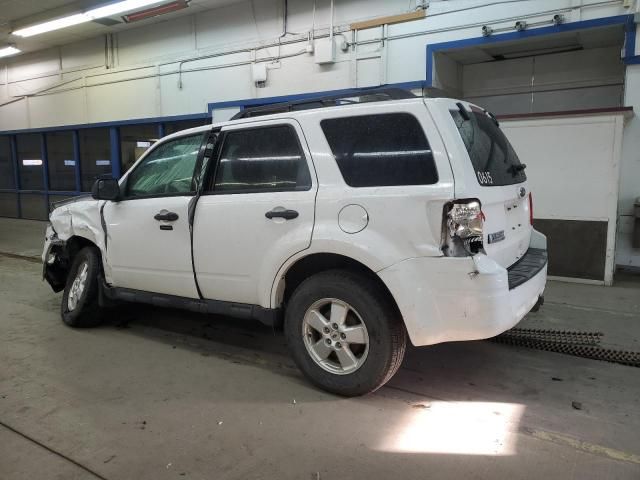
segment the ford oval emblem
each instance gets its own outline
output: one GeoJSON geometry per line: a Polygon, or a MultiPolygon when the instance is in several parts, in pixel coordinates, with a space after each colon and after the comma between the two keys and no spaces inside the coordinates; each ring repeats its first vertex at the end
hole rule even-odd
{"type": "Polygon", "coordinates": [[[524,198],[526,194],[526,189],[524,187],[520,187],[519,190],[519,194],[520,198],[524,198]]]}

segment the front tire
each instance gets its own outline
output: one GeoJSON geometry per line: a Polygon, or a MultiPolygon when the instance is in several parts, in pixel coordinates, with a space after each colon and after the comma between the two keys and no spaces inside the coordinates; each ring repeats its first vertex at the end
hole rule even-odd
{"type": "Polygon", "coordinates": [[[98,250],[94,247],[85,247],[78,252],[73,261],[66,283],[62,299],[61,314],[64,323],[75,328],[85,328],[94,327],[100,324],[102,319],[98,299],[98,277],[101,270],[101,264],[98,250]]]}
{"type": "Polygon", "coordinates": [[[400,366],[406,349],[407,335],[400,314],[386,291],[377,283],[365,275],[345,270],[332,270],[313,275],[300,284],[289,300],[285,314],[285,335],[294,360],[305,376],[314,384],[327,391],[345,396],[363,395],[377,390],[391,378],[400,366]]]}

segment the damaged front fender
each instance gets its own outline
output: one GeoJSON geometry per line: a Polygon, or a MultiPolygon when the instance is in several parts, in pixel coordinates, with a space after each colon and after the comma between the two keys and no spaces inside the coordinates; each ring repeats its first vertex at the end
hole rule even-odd
{"type": "Polygon", "coordinates": [[[67,255],[66,245],[66,241],[59,239],[57,235],[50,226],[47,230],[46,245],[43,255],[43,266],[42,277],[50,285],[54,292],[58,292],[64,289],[69,268],[69,259],[67,255]]]}
{"type": "MultiPolygon", "coordinates": [[[[42,258],[43,264],[43,279],[47,281],[56,293],[64,289],[68,273],[72,263],[74,255],[82,248],[89,245],[97,247],[104,258],[105,234],[101,222],[99,206],[99,202],[90,198],[84,198],[58,206],[50,215],[50,224],[47,228],[42,258]]],[[[109,271],[106,267],[104,272],[108,275],[109,271]]]]}

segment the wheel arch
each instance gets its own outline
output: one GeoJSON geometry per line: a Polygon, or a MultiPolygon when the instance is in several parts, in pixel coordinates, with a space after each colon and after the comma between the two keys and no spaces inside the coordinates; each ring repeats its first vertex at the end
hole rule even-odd
{"type": "Polygon", "coordinates": [[[71,260],[82,248],[89,247],[95,247],[98,251],[100,257],[102,257],[102,253],[98,245],[92,240],[86,237],[80,235],[74,234],[67,240],[65,245],[65,249],[71,260]]]}
{"type": "Polygon", "coordinates": [[[70,268],[77,253],[85,247],[94,247],[97,251],[102,264],[102,253],[99,247],[91,240],[85,237],[78,235],[73,235],[61,243],[51,247],[50,253],[55,255],[55,260],[52,264],[46,263],[44,267],[43,276],[49,283],[55,292],[61,291],[66,283],[70,268]]]}
{"type": "Polygon", "coordinates": [[[353,271],[372,279],[389,297],[396,309],[400,312],[395,299],[387,285],[374,270],[362,262],[346,255],[328,252],[315,252],[296,259],[284,267],[274,282],[272,293],[272,305],[278,307],[285,305],[288,299],[296,288],[307,278],[323,271],[338,269],[353,271]]]}

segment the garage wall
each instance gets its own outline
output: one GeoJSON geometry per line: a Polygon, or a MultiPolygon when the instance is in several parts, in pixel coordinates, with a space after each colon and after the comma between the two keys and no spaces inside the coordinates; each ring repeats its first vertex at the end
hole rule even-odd
{"type": "Polygon", "coordinates": [[[640,196],[640,122],[638,115],[640,108],[640,65],[629,65],[627,69],[625,88],[625,104],[634,106],[637,113],[626,122],[623,140],[623,158],[620,171],[620,189],[618,203],[618,230],[616,252],[616,263],[621,266],[630,267],[640,270],[640,249],[632,248],[631,241],[634,227],[633,206],[634,200],[640,196]]]}
{"type": "MultiPolygon", "coordinates": [[[[595,1],[543,0],[512,2],[480,8],[469,15],[468,7],[486,3],[474,0],[431,1],[427,17],[423,20],[359,31],[355,39],[362,43],[343,52],[338,47],[336,62],[329,65],[317,65],[312,54],[306,53],[307,39],[313,24],[313,0],[289,0],[289,31],[300,35],[288,35],[287,40],[300,40],[293,45],[273,46],[282,28],[282,0],[256,0],[236,3],[210,11],[113,34],[113,62],[105,66],[105,38],[101,37],[71,45],[12,58],[0,65],[0,103],[14,102],[0,106],[0,131],[134,118],[176,115],[204,112],[211,102],[389,83],[425,80],[425,44],[479,36],[481,23],[488,22],[497,28],[513,26],[514,18],[525,18],[532,23],[549,20],[557,9],[577,7],[563,13],[568,22],[628,13],[619,5],[589,7],[595,1]],[[265,88],[256,88],[249,77],[250,61],[278,57],[280,61],[268,61],[269,77],[265,88]],[[177,80],[181,61],[183,70],[182,83],[177,80]],[[212,54],[221,56],[200,60],[193,59],[212,54]],[[122,95],[125,102],[111,102],[122,95]],[[134,98],[127,97],[128,92],[135,92],[134,98]],[[247,51],[232,54],[237,48],[247,51]]],[[[335,4],[334,22],[337,32],[344,31],[346,36],[336,35],[336,45],[353,38],[348,26],[351,21],[415,10],[416,0],[337,0],[335,4]]],[[[330,21],[330,0],[316,0],[315,36],[327,35],[330,21]]]]}
{"type": "Polygon", "coordinates": [[[612,115],[576,115],[561,117],[523,118],[515,120],[502,121],[501,126],[516,150],[520,158],[527,166],[527,176],[534,199],[535,227],[547,235],[549,244],[549,274],[553,276],[593,280],[611,284],[613,277],[620,159],[624,118],[622,114],[612,115]]]}
{"type": "Polygon", "coordinates": [[[620,47],[609,47],[576,51],[509,60],[481,63],[462,66],[462,88],[464,98],[485,107],[496,114],[528,113],[621,106],[623,101],[625,65],[620,61],[620,47]]]}

